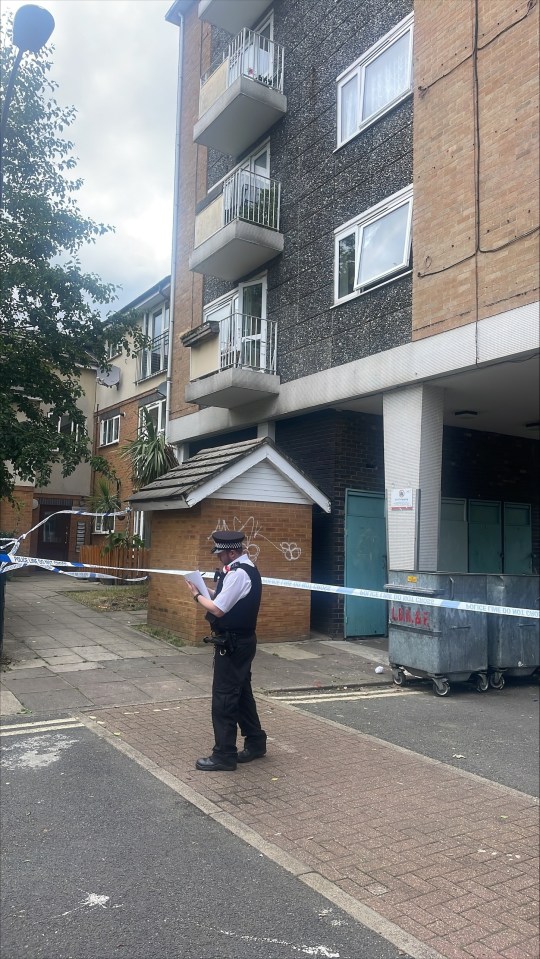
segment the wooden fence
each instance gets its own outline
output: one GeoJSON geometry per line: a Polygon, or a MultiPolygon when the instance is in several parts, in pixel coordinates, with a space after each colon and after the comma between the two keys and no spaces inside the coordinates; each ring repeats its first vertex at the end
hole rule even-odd
{"type": "Polygon", "coordinates": [[[102,545],[83,545],[80,549],[80,561],[89,567],[91,571],[118,576],[122,579],[129,579],[131,574],[125,570],[134,571],[150,566],[150,550],[143,548],[139,549],[135,548],[117,547],[104,554],[102,545]],[[102,567],[113,567],[106,569],[102,567]]]}

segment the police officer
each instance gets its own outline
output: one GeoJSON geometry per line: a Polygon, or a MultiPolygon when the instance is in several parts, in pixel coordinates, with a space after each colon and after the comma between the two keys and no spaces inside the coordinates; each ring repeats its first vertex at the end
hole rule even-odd
{"type": "Polygon", "coordinates": [[[196,603],[205,609],[215,643],[214,668],[212,692],[212,719],[215,741],[211,756],[196,760],[196,769],[203,771],[234,771],[238,763],[244,763],[263,757],[266,752],[266,734],[261,726],[251,686],[251,667],[256,651],[256,625],[262,591],[261,576],[243,549],[244,534],[232,531],[216,531],[211,534],[214,544],[211,552],[217,555],[222,567],[215,590],[209,590],[210,600],[202,595],[192,583],[186,581],[196,603]],[[239,753],[236,743],[238,725],[244,740],[244,747],[239,753]]]}

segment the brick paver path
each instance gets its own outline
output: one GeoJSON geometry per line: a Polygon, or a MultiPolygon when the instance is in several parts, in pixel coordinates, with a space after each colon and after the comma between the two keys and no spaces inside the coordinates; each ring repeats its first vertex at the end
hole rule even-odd
{"type": "Polygon", "coordinates": [[[194,759],[208,754],[212,743],[209,699],[104,710],[94,715],[101,725],[240,822],[357,900],[448,959],[531,959],[538,956],[538,805],[533,798],[284,705],[259,699],[262,722],[271,738],[267,758],[238,768],[235,773],[205,774],[194,770],[194,759]]]}

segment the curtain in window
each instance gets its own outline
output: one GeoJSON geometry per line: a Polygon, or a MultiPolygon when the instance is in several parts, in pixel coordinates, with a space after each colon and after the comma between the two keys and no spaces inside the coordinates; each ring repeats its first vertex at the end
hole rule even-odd
{"type": "Polygon", "coordinates": [[[358,126],[358,75],[356,75],[341,87],[341,116],[340,143],[354,135],[358,126]]]}
{"type": "Polygon", "coordinates": [[[362,121],[364,121],[395,99],[409,88],[410,66],[409,48],[410,44],[410,31],[407,32],[382,53],[365,68],[364,85],[364,93],[362,111],[362,121]]]}

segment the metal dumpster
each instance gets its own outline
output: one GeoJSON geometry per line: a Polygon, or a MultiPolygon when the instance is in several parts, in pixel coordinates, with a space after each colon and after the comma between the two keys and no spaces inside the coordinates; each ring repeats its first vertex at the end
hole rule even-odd
{"type": "Polygon", "coordinates": [[[389,600],[389,659],[395,684],[401,687],[406,681],[405,670],[417,678],[432,678],[434,694],[445,697],[449,692],[451,683],[472,680],[479,692],[489,689],[488,670],[487,614],[407,602],[407,594],[468,602],[485,603],[486,575],[455,573],[411,573],[407,571],[392,571],[386,590],[403,596],[403,600],[389,600]]]}
{"type": "MultiPolygon", "coordinates": [[[[489,680],[492,687],[502,689],[505,683],[504,674],[512,676],[531,676],[540,666],[540,620],[506,615],[488,614],[488,656],[489,680]]],[[[539,609],[539,598],[540,580],[537,575],[487,575],[487,603],[509,607],[539,609]]]]}

